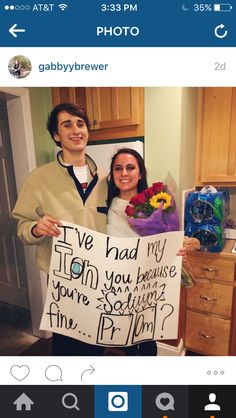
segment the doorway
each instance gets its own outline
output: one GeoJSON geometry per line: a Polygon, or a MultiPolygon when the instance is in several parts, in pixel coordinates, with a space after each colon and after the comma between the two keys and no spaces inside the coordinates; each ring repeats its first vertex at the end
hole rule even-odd
{"type": "Polygon", "coordinates": [[[16,228],[16,222],[11,218],[11,213],[17,198],[15,175],[10,136],[9,125],[7,110],[7,102],[3,95],[0,95],[0,197],[1,195],[0,204],[0,297],[1,301],[10,304],[27,309],[29,308],[28,294],[24,253],[23,246],[17,237],[16,228]]]}
{"type": "Polygon", "coordinates": [[[39,330],[39,326],[43,305],[43,295],[45,291],[45,287],[40,280],[40,275],[35,265],[35,248],[31,246],[27,247],[22,245],[16,236],[16,225],[10,215],[15,202],[25,180],[28,175],[36,166],[31,116],[29,92],[28,88],[0,88],[0,190],[1,194],[0,211],[0,305],[1,312],[5,312],[6,305],[9,309],[9,317],[19,316],[22,322],[22,313],[24,309],[30,312],[32,327],[32,332],[34,336],[47,338],[49,333],[39,330]]]}

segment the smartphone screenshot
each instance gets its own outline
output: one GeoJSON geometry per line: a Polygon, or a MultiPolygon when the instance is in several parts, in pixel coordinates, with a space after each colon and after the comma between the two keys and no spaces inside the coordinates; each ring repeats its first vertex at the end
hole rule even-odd
{"type": "Polygon", "coordinates": [[[224,418],[232,416],[234,410],[236,337],[236,34],[235,30],[236,2],[152,1],[76,1],[39,3],[29,0],[5,0],[0,5],[0,338],[0,387],[2,415],[7,418],[37,417],[54,412],[59,417],[107,418],[224,418]]]}

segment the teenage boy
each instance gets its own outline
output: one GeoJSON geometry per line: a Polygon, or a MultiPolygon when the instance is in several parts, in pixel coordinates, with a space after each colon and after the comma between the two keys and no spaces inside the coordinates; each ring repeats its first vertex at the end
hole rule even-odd
{"type": "MultiPolygon", "coordinates": [[[[25,244],[37,244],[36,258],[37,266],[48,275],[51,255],[52,236],[60,236],[60,219],[80,225],[106,234],[107,192],[107,176],[104,170],[97,167],[95,163],[86,153],[86,147],[89,136],[89,121],[85,112],[75,104],[69,103],[64,103],[56,106],[49,115],[47,127],[53,140],[62,149],[57,155],[57,159],[34,170],[26,180],[13,211],[13,217],[18,220],[17,230],[19,237],[25,244]]],[[[104,348],[97,346],[93,346],[59,334],[54,334],[53,341],[53,355],[103,355],[104,348]]]]}

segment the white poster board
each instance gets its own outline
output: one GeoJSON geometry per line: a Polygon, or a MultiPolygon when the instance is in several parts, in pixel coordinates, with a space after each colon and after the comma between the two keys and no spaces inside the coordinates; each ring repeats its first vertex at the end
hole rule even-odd
{"type": "Polygon", "coordinates": [[[64,221],[61,234],[58,238],[53,238],[51,261],[47,296],[41,324],[41,329],[47,330],[69,336],[87,343],[108,346],[123,346],[136,344],[145,341],[160,339],[177,339],[179,307],[181,266],[182,258],[175,255],[183,243],[183,232],[172,232],[144,237],[132,238],[122,238],[112,237],[64,221]]]}

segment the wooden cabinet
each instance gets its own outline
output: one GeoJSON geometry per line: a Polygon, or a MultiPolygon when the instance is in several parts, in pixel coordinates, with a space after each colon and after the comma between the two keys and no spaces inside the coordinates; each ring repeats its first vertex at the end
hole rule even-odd
{"type": "Polygon", "coordinates": [[[122,126],[137,125],[139,124],[139,92],[138,88],[117,88],[86,88],[86,95],[87,111],[92,123],[92,129],[96,130],[100,129],[118,127],[122,126]]]}
{"type": "Polygon", "coordinates": [[[229,252],[235,242],[228,240],[222,253],[208,253],[198,252],[189,257],[196,279],[195,285],[191,288],[185,290],[186,297],[185,334],[185,345],[189,350],[208,355],[236,355],[236,341],[235,337],[236,325],[235,306],[236,302],[235,283],[235,267],[236,257],[229,252]]]}
{"type": "Polygon", "coordinates": [[[224,356],[228,355],[229,343],[230,325],[230,321],[226,319],[220,317],[203,315],[195,312],[189,311],[187,314],[187,335],[186,346],[192,350],[203,354],[212,355],[217,355],[224,356]]]}
{"type": "Polygon", "coordinates": [[[144,135],[144,89],[136,87],[89,87],[83,88],[79,87],[77,88],[53,88],[52,93],[54,106],[59,103],[70,101],[76,103],[85,109],[91,123],[90,140],[99,140],[136,137],[144,135]]]}
{"type": "Polygon", "coordinates": [[[84,93],[85,95],[84,89],[79,88],[63,87],[55,87],[53,88],[52,89],[52,98],[53,106],[55,106],[60,103],[69,103],[67,102],[75,103],[84,108],[85,106],[85,100],[84,93]]]}
{"type": "Polygon", "coordinates": [[[197,185],[211,184],[220,185],[224,184],[235,186],[236,172],[236,88],[222,87],[209,87],[205,88],[199,88],[198,97],[198,110],[197,133],[196,166],[196,176],[195,181],[197,185]]]}

